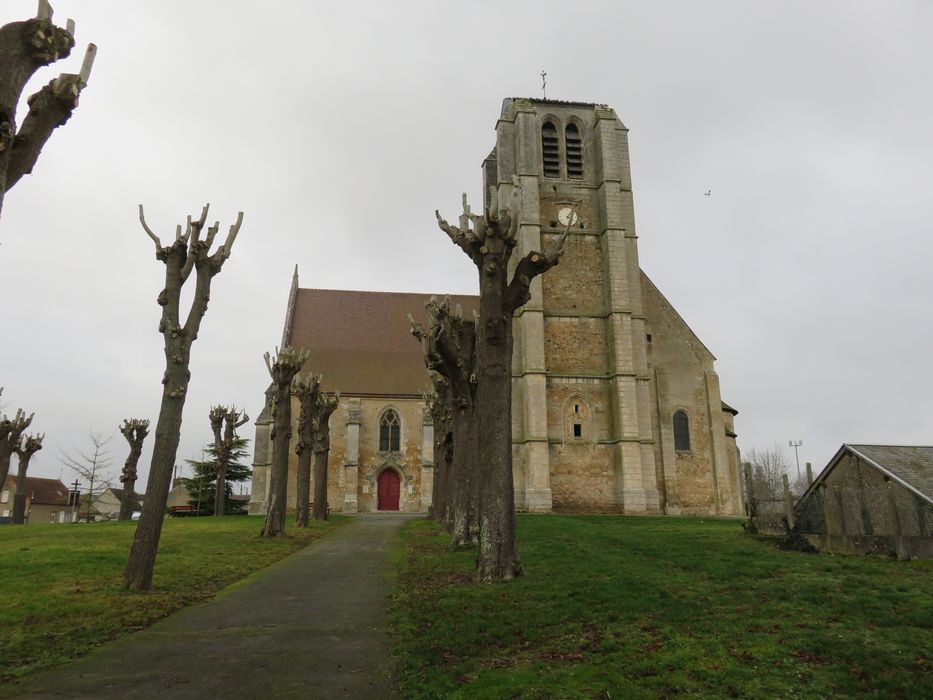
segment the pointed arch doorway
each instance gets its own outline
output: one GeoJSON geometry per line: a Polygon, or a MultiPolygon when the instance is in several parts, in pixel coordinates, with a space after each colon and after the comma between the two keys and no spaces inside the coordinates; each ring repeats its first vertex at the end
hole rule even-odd
{"type": "Polygon", "coordinates": [[[385,469],[379,475],[377,481],[378,505],[378,510],[383,511],[399,511],[400,489],[400,479],[398,474],[392,469],[385,469]]]}

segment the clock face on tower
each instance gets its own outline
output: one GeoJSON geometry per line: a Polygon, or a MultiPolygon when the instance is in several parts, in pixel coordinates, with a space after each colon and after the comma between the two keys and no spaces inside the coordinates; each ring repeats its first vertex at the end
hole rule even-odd
{"type": "Polygon", "coordinates": [[[562,207],[558,212],[557,217],[559,222],[562,226],[573,225],[577,223],[578,217],[572,208],[568,207],[562,207]]]}

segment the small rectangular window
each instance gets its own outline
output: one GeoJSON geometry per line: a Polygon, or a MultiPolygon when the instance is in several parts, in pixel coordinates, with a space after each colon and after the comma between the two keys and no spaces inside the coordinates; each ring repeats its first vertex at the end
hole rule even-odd
{"type": "Polygon", "coordinates": [[[573,423],[573,435],[576,439],[582,437],[582,424],[578,423],[573,423]]]}
{"type": "Polygon", "coordinates": [[[7,503],[9,500],[9,490],[3,490],[0,494],[0,503],[7,503]]]}

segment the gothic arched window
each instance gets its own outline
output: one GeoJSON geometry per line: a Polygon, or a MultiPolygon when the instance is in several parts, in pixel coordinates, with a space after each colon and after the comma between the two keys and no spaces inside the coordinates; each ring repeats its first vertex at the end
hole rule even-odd
{"type": "Polygon", "coordinates": [[[379,450],[383,452],[394,451],[400,451],[400,420],[397,412],[393,409],[388,409],[382,415],[380,420],[379,441],[379,450]]]}
{"type": "Polygon", "coordinates": [[[567,125],[565,132],[565,148],[567,167],[567,176],[570,178],[583,178],[583,149],[582,138],[576,125],[572,123],[567,125]]]}
{"type": "Polygon", "coordinates": [[[551,121],[546,121],[543,125],[541,130],[542,138],[542,152],[543,172],[545,177],[560,177],[559,139],[557,129],[551,121]]]}
{"type": "Polygon", "coordinates": [[[673,423],[674,443],[675,451],[682,452],[687,452],[691,451],[690,440],[689,422],[687,414],[682,410],[678,410],[673,415],[673,423]]]}

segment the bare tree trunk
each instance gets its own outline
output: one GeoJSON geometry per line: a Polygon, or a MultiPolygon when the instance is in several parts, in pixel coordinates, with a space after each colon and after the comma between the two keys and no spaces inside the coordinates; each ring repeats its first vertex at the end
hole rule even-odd
{"type": "Polygon", "coordinates": [[[295,527],[304,528],[309,527],[311,495],[310,489],[313,448],[307,447],[298,452],[296,498],[296,512],[295,527]]]}
{"type": "Polygon", "coordinates": [[[237,437],[236,429],[250,420],[245,411],[241,412],[237,410],[235,406],[229,407],[218,405],[212,407],[209,413],[209,417],[214,435],[214,448],[216,463],[216,485],[214,505],[214,516],[219,517],[225,515],[226,507],[226,476],[234,443],[237,437]]]}
{"type": "MultiPolygon", "coordinates": [[[[515,245],[521,209],[520,180],[516,177],[511,185],[500,185],[501,194],[511,196],[512,208],[499,207],[500,193],[494,189],[490,193],[490,205],[483,216],[472,215],[464,194],[460,227],[451,226],[436,212],[439,226],[473,261],[479,273],[480,317],[476,331],[475,375],[477,384],[475,399],[476,452],[479,463],[479,540],[478,577],[480,581],[499,581],[521,576],[523,569],[516,545],[511,433],[511,379],[512,323],[514,312],[530,299],[530,285],[533,278],[557,264],[563,252],[565,240],[576,217],[572,215],[565,231],[550,243],[543,253],[532,251],[520,260],[510,282],[508,278],[508,263],[515,245]]],[[[454,433],[455,459],[458,436],[454,433]]]]}
{"type": "Polygon", "coordinates": [[[265,537],[279,537],[284,535],[287,494],[288,457],[291,435],[291,387],[293,379],[301,369],[309,355],[308,350],[296,350],[290,347],[286,347],[277,352],[277,356],[271,363],[269,353],[265,353],[266,364],[273,381],[274,391],[273,395],[272,458],[270,473],[270,490],[265,523],[261,534],[265,537]]]}
{"type": "Polygon", "coordinates": [[[446,393],[449,404],[452,446],[450,468],[443,483],[448,491],[442,521],[446,530],[451,533],[453,545],[477,543],[480,523],[477,518],[477,471],[475,399],[476,384],[474,374],[476,334],[475,321],[464,319],[459,308],[451,309],[449,298],[438,304],[433,298],[425,305],[429,315],[429,327],[426,331],[410,317],[412,332],[422,343],[426,365],[431,373],[436,393],[446,393]]]}
{"type": "Polygon", "coordinates": [[[87,84],[96,49],[93,44],[89,45],[84,64],[79,74],[62,74],[28,99],[29,112],[17,132],[16,111],[26,84],[37,69],[67,57],[75,44],[72,24],[66,29],[56,27],[51,20],[51,9],[40,0],[38,17],[29,20],[9,23],[0,28],[0,210],[6,192],[14,186],[23,175],[31,172],[43,147],[54,129],[66,122],[77,105],[80,92],[87,84]]]}
{"type": "Polygon", "coordinates": [[[293,390],[299,401],[300,411],[298,426],[298,437],[295,450],[298,456],[296,494],[296,527],[307,528],[309,524],[309,516],[311,468],[314,440],[314,427],[316,407],[320,390],[320,377],[310,376],[306,378],[296,377],[293,383],[293,390]]]}
{"type": "Polygon", "coordinates": [[[448,464],[445,457],[447,449],[447,433],[446,426],[435,420],[434,425],[435,430],[433,451],[434,455],[431,508],[428,516],[439,522],[443,521],[446,510],[446,482],[448,475],[448,464]]]}
{"type": "Polygon", "coordinates": [[[450,492],[450,502],[448,506],[448,524],[451,534],[453,545],[477,544],[480,524],[478,517],[478,485],[477,418],[471,401],[471,405],[454,409],[452,437],[453,447],[450,492]]]}
{"type": "Polygon", "coordinates": [[[443,490],[439,495],[443,502],[444,507],[442,512],[438,517],[439,522],[442,524],[447,532],[451,531],[449,515],[451,511],[452,495],[453,459],[453,446],[452,417],[448,414],[447,425],[447,429],[443,444],[443,448],[444,470],[445,474],[441,486],[443,490]]]}
{"type": "MultiPolygon", "coordinates": [[[[273,424],[271,432],[272,448],[272,459],[269,476],[270,486],[266,517],[262,533],[266,537],[278,537],[284,535],[287,492],[288,448],[291,436],[291,413],[289,387],[291,377],[287,379],[276,379],[272,382],[275,387],[275,397],[273,403],[273,424]]],[[[295,373],[300,369],[300,365],[294,369],[295,373]]],[[[283,352],[291,349],[286,347],[283,352]]]]}
{"type": "Polygon", "coordinates": [[[217,405],[210,408],[209,418],[214,438],[216,488],[213,507],[215,518],[224,515],[225,506],[226,470],[229,457],[223,437],[222,432],[224,420],[227,410],[226,406],[217,405]]]}
{"type": "Polygon", "coordinates": [[[452,454],[451,415],[451,409],[449,397],[449,388],[446,382],[435,382],[435,391],[424,398],[431,413],[434,432],[433,448],[434,460],[434,477],[432,483],[432,505],[428,516],[439,522],[444,522],[446,515],[448,500],[450,466],[452,454]]]}
{"type": "Polygon", "coordinates": [[[328,462],[330,441],[329,436],[329,419],[339,403],[339,393],[329,397],[325,394],[321,394],[318,398],[314,429],[315,433],[314,448],[314,479],[315,491],[313,516],[314,520],[326,520],[328,516],[327,499],[328,462]]]}
{"type": "Polygon", "coordinates": [[[21,445],[17,446],[16,451],[18,456],[19,464],[13,507],[13,524],[25,524],[26,504],[28,495],[27,480],[27,472],[30,460],[33,454],[42,448],[42,442],[44,438],[44,434],[25,436],[21,445]]]}
{"type": "Polygon", "coordinates": [[[141,204],[139,210],[141,225],[156,245],[156,257],[165,264],[166,284],[158,298],[162,313],[159,330],[163,334],[166,369],[162,382],[163,391],[146,493],[146,503],[139,520],[124,577],[124,586],[129,589],[147,590],[151,588],[153,571],[179,442],[183,411],[190,375],[189,367],[191,346],[196,338],[209,300],[211,282],[229,256],[242,223],[243,213],[239,212],[237,220],[231,227],[224,243],[211,255],[210,248],[219,229],[219,221],[209,228],[206,239],[201,238],[210,205],[205,206],[198,221],[189,216],[185,232],[178,226],[174,242],[165,248],[147,225],[141,204]],[[180,298],[182,287],[193,270],[197,279],[191,307],[184,325],[180,321],[180,298]]]}
{"type": "Polygon", "coordinates": [[[327,520],[328,515],[327,502],[327,483],[329,450],[325,450],[320,452],[314,452],[314,495],[313,520],[327,520]]]}
{"type": "Polygon", "coordinates": [[[480,287],[480,318],[477,341],[477,398],[478,460],[480,467],[480,549],[478,563],[478,576],[481,581],[506,580],[522,574],[523,570],[516,544],[511,432],[511,390],[512,312],[504,304],[507,256],[504,260],[501,254],[489,253],[484,256],[480,287]]]}
{"type": "Polygon", "coordinates": [[[34,414],[31,414],[27,417],[22,410],[18,409],[13,419],[8,418],[5,414],[0,421],[0,489],[6,480],[9,472],[11,457],[19,445],[22,434],[31,424],[34,414]]]}
{"type": "Polygon", "coordinates": [[[137,465],[141,454],[143,442],[148,433],[149,420],[145,419],[125,419],[119,429],[131,448],[128,456],[120,479],[123,489],[118,520],[123,521],[130,520],[136,507],[135,483],[137,478],[137,465]]]}

